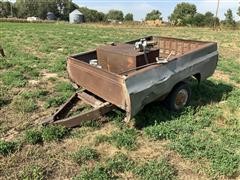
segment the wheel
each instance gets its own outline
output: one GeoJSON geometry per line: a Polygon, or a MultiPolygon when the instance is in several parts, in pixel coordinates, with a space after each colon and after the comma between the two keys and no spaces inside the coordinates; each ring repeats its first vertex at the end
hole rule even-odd
{"type": "Polygon", "coordinates": [[[189,104],[191,96],[191,90],[188,84],[184,82],[180,82],[182,83],[177,84],[173,89],[166,99],[166,103],[165,103],[167,108],[172,111],[180,111],[186,106],[189,104]]]}

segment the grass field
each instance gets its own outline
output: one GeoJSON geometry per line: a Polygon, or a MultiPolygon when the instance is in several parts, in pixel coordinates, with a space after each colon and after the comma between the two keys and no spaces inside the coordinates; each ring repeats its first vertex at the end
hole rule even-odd
{"type": "Polygon", "coordinates": [[[4,48],[7,58],[0,58],[0,175],[1,179],[101,179],[220,179],[240,179],[240,173],[240,69],[240,31],[233,31],[229,30],[215,31],[203,28],[175,28],[169,27],[155,28],[98,26],[94,25],[41,24],[0,23],[0,43],[4,48]],[[71,130],[60,127],[41,127],[37,124],[57,109],[74,91],[70,83],[66,72],[65,61],[68,55],[92,49],[101,44],[116,41],[122,42],[144,36],[145,35],[157,35],[198,40],[217,41],[219,46],[220,58],[217,70],[213,77],[205,81],[198,87],[196,83],[192,84],[193,95],[191,105],[182,112],[175,114],[169,112],[157,103],[150,104],[127,125],[122,122],[123,114],[117,110],[107,116],[108,122],[104,124],[91,122],[82,127],[71,130]]]}

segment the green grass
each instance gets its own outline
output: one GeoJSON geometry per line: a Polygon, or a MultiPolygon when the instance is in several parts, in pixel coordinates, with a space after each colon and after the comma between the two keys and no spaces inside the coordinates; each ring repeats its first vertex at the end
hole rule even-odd
{"type": "MultiPolygon", "coordinates": [[[[179,117],[179,114],[174,117],[169,117],[170,121],[160,122],[155,125],[144,128],[144,131],[147,136],[155,140],[162,140],[164,139],[171,140],[170,145],[171,149],[175,150],[185,158],[195,159],[195,160],[204,158],[210,163],[210,167],[212,174],[219,175],[224,175],[230,177],[234,177],[239,170],[240,156],[236,154],[236,148],[240,146],[238,139],[240,139],[238,132],[240,131],[240,127],[237,118],[233,116],[226,119],[223,116],[223,110],[220,108],[213,105],[207,105],[201,108],[195,109],[189,109],[184,112],[179,117]],[[226,127],[219,127],[214,123],[220,119],[225,119],[226,127]],[[206,133],[205,129],[212,130],[211,133],[206,133]]],[[[239,104],[237,103],[239,99],[237,94],[239,90],[234,90],[228,94],[225,99],[229,109],[232,110],[233,108],[237,109],[239,104]]]]}
{"type": "Polygon", "coordinates": [[[109,142],[109,136],[105,135],[97,135],[95,138],[95,145],[98,145],[105,142],[109,142]]]}
{"type": "Polygon", "coordinates": [[[115,131],[110,134],[110,136],[102,135],[96,136],[95,140],[95,144],[97,145],[104,142],[107,142],[117,147],[118,148],[124,148],[128,150],[135,150],[138,148],[137,137],[137,132],[135,129],[131,129],[127,128],[119,131],[115,131]]]}
{"type": "Polygon", "coordinates": [[[69,136],[69,130],[66,128],[62,126],[50,125],[45,127],[42,130],[42,137],[44,141],[48,142],[55,141],[59,141],[66,137],[68,134],[69,136]]]}
{"type": "Polygon", "coordinates": [[[99,166],[101,167],[96,166],[95,168],[88,170],[90,169],[85,169],[81,171],[79,175],[72,179],[77,180],[90,180],[88,179],[95,180],[109,180],[116,179],[116,177],[112,175],[112,174],[108,172],[106,168],[99,166]]]}
{"type": "Polygon", "coordinates": [[[0,108],[9,104],[11,100],[10,95],[8,93],[8,88],[5,86],[0,86],[0,108]]]}
{"type": "Polygon", "coordinates": [[[240,89],[235,89],[235,90],[231,92],[228,99],[227,98],[227,103],[229,107],[230,107],[232,112],[234,112],[238,109],[240,108],[240,89]]]}
{"type": "Polygon", "coordinates": [[[38,165],[30,165],[26,167],[25,166],[24,170],[19,172],[18,177],[19,179],[24,180],[32,180],[30,179],[39,180],[44,180],[46,178],[45,175],[46,174],[44,168],[38,165]]]}
{"type": "MultiPolygon", "coordinates": [[[[88,121],[81,123],[81,126],[93,128],[97,129],[101,127],[102,127],[102,125],[103,123],[99,121],[95,120],[92,120],[88,121]]],[[[85,110],[89,110],[92,108],[87,108],[89,107],[85,108],[83,109],[85,110]]]]}
{"type": "Polygon", "coordinates": [[[79,128],[72,129],[71,134],[71,136],[72,138],[81,139],[85,137],[87,133],[93,131],[91,130],[95,130],[91,128],[86,127],[88,128],[81,128],[77,129],[79,128]]]}
{"type": "Polygon", "coordinates": [[[119,179],[121,174],[126,173],[130,173],[135,174],[134,178],[141,179],[149,179],[154,180],[161,179],[165,180],[176,179],[176,176],[177,172],[175,168],[171,165],[170,165],[168,161],[164,159],[158,160],[152,160],[138,166],[136,166],[136,163],[124,154],[122,153],[116,153],[113,157],[109,158],[104,165],[102,164],[98,164],[93,168],[88,169],[84,168],[82,170],[79,175],[74,178],[75,179],[119,179]]]}
{"type": "Polygon", "coordinates": [[[238,170],[240,162],[240,156],[235,154],[229,150],[228,151],[228,147],[224,146],[223,145],[222,143],[217,141],[212,135],[208,133],[203,131],[200,135],[190,136],[189,134],[185,135],[182,136],[175,140],[175,141],[171,146],[171,148],[175,150],[183,156],[183,157],[193,159],[198,159],[207,158],[210,162],[212,169],[215,173],[219,173],[227,176],[230,177],[234,176],[238,170]]]}
{"type": "Polygon", "coordinates": [[[24,98],[29,99],[31,98],[32,99],[42,99],[47,96],[49,92],[47,90],[43,90],[35,89],[37,90],[27,91],[24,92],[20,95],[24,98]]]}
{"type": "MultiPolygon", "coordinates": [[[[38,176],[47,179],[55,178],[64,179],[70,179],[76,176],[80,179],[152,179],[156,177],[183,179],[187,176],[191,179],[199,178],[208,179],[216,178],[239,179],[239,164],[240,100],[239,82],[240,46],[240,31],[225,30],[217,31],[206,28],[163,27],[123,26],[84,25],[72,25],[60,23],[45,24],[9,23],[2,22],[0,28],[0,43],[4,49],[7,57],[0,59],[0,128],[1,148],[5,155],[0,158],[0,168],[2,179],[19,179],[18,172],[28,168],[26,164],[30,165],[26,173],[25,179],[33,179],[38,176]],[[69,137],[69,130],[57,127],[36,128],[42,120],[49,116],[75,92],[71,85],[66,70],[66,56],[94,49],[97,45],[112,42],[122,42],[131,40],[146,35],[156,35],[218,42],[220,57],[217,69],[222,76],[214,77],[202,82],[199,87],[196,82],[191,82],[192,100],[189,107],[180,113],[169,113],[161,103],[156,102],[148,105],[127,125],[122,121],[125,114],[117,110],[107,115],[108,123],[102,124],[92,121],[83,127],[74,129],[69,137]],[[75,162],[66,158],[66,154],[72,154],[78,147],[87,147],[101,153],[101,158],[97,160],[91,160],[82,166],[77,166],[75,162]],[[21,144],[21,149],[15,147],[10,142],[18,142],[22,137],[25,143],[21,144]],[[170,153],[169,160],[174,167],[167,161],[160,160],[170,153]],[[53,172],[50,176],[46,171],[53,172]],[[180,155],[181,161],[176,161],[180,155]],[[32,130],[28,128],[35,126],[32,130]],[[41,168],[34,168],[35,165],[41,168]],[[36,81],[36,85],[31,83],[36,81]]],[[[81,108],[76,110],[76,113],[80,112],[81,108]]]]}
{"type": "Polygon", "coordinates": [[[137,149],[138,146],[137,141],[137,131],[134,129],[125,129],[118,132],[113,132],[109,138],[110,143],[114,145],[119,148],[125,148],[129,150],[133,150],[137,149]]]}
{"type": "Polygon", "coordinates": [[[164,159],[160,159],[162,160],[153,160],[146,163],[141,166],[138,167],[134,170],[136,174],[140,176],[140,179],[157,180],[161,179],[162,180],[167,180],[176,179],[176,169],[171,165],[164,159]]]}
{"type": "Polygon", "coordinates": [[[47,108],[54,107],[58,107],[65,102],[66,102],[66,100],[72,96],[75,90],[70,83],[64,82],[59,82],[59,83],[55,85],[54,90],[53,96],[46,100],[44,107],[47,108]]]}
{"type": "Polygon", "coordinates": [[[70,94],[62,94],[62,95],[54,97],[50,97],[46,102],[44,105],[44,106],[46,109],[52,107],[58,107],[66,102],[66,100],[72,95],[70,94]]]}
{"type": "Polygon", "coordinates": [[[16,142],[10,141],[6,141],[0,140],[0,155],[6,156],[10,154],[15,152],[18,148],[18,144],[16,142]]]}
{"type": "Polygon", "coordinates": [[[174,121],[172,121],[162,122],[154,126],[151,126],[144,129],[146,135],[156,140],[167,139],[175,139],[183,134],[192,134],[195,132],[205,128],[209,127],[213,121],[217,119],[221,114],[221,110],[217,109],[218,108],[213,109],[207,106],[205,107],[197,110],[197,114],[193,109],[187,109],[181,116],[177,117],[176,116],[174,121]]]}
{"type": "Polygon", "coordinates": [[[49,69],[50,72],[59,73],[61,73],[66,70],[66,62],[63,56],[62,58],[57,61],[55,61],[55,62],[49,69]]]}
{"type": "Polygon", "coordinates": [[[110,158],[106,161],[106,168],[110,171],[114,173],[122,173],[133,170],[135,166],[135,162],[132,160],[125,154],[119,152],[117,153],[112,157],[110,158]]]}
{"type": "Polygon", "coordinates": [[[34,111],[38,108],[36,102],[32,99],[28,99],[20,97],[19,97],[15,99],[14,99],[12,103],[13,108],[18,112],[25,113],[30,113],[34,111]]]}
{"type": "Polygon", "coordinates": [[[27,83],[26,77],[23,74],[18,71],[8,71],[2,74],[1,75],[1,79],[4,85],[8,86],[9,87],[24,87],[27,83]]]}
{"type": "Polygon", "coordinates": [[[81,147],[78,151],[72,154],[71,156],[74,162],[75,162],[80,165],[85,164],[90,161],[95,161],[99,160],[100,155],[99,154],[96,150],[88,147],[81,147]]]}
{"type": "Polygon", "coordinates": [[[135,162],[131,159],[125,154],[118,152],[117,153],[108,159],[107,159],[105,163],[100,163],[96,164],[96,166],[92,168],[83,168],[80,173],[80,174],[75,177],[74,179],[103,179],[101,180],[110,179],[118,179],[122,176],[119,176],[124,173],[130,173],[134,171],[135,166],[135,162]]]}
{"type": "Polygon", "coordinates": [[[44,142],[59,141],[61,140],[70,134],[69,129],[66,128],[62,126],[52,125],[48,125],[50,126],[42,127],[40,130],[34,129],[27,130],[24,134],[24,138],[27,143],[34,145],[38,144],[42,144],[44,142]]]}
{"type": "Polygon", "coordinates": [[[55,87],[55,91],[60,92],[66,92],[67,91],[74,92],[75,90],[71,84],[66,82],[62,82],[58,83],[55,87]]]}
{"type": "Polygon", "coordinates": [[[222,59],[224,60],[220,61],[218,69],[219,69],[225,72],[230,75],[231,75],[230,78],[232,80],[239,84],[240,82],[240,76],[239,67],[239,63],[238,63],[231,59],[222,59]]]}
{"type": "Polygon", "coordinates": [[[25,139],[27,143],[35,145],[35,144],[39,144],[43,142],[42,134],[39,130],[35,130],[34,129],[30,130],[27,130],[25,133],[25,139]]]}

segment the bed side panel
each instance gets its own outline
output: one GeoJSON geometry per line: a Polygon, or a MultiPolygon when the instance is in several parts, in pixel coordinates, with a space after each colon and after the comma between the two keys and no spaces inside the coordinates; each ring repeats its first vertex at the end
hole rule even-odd
{"type": "Polygon", "coordinates": [[[124,79],[119,76],[109,73],[80,61],[70,57],[67,62],[67,70],[70,78],[73,82],[86,89],[94,94],[111,103],[121,108],[121,109],[125,109],[126,103],[124,88],[125,88],[124,79]]]}
{"type": "Polygon", "coordinates": [[[218,59],[217,45],[213,43],[207,47],[201,49],[193,53],[190,53],[180,57],[176,60],[172,61],[167,64],[163,65],[154,65],[154,67],[150,67],[142,70],[134,75],[127,78],[126,83],[127,89],[130,96],[131,106],[131,117],[137,114],[144,106],[153,101],[169,93],[176,84],[181,81],[200,72],[201,76],[201,80],[205,79],[213,74],[216,68],[217,63],[218,59]]]}

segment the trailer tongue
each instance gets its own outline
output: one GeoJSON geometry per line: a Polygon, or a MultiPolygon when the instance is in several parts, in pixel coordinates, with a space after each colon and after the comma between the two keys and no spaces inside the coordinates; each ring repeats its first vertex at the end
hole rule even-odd
{"type": "Polygon", "coordinates": [[[68,101],[59,108],[57,112],[56,112],[50,117],[46,119],[46,120],[42,123],[46,125],[49,124],[54,124],[61,125],[67,127],[74,127],[79,126],[83,123],[87,121],[90,121],[99,119],[105,114],[111,111],[114,107],[114,105],[110,104],[111,103],[105,101],[101,101],[97,99],[93,96],[87,92],[86,93],[85,91],[76,93],[71,97],[70,97],[68,101]],[[94,108],[86,112],[82,113],[81,113],[77,115],[66,118],[66,116],[71,109],[76,105],[78,101],[82,101],[87,104],[92,106],[94,108]]]}
{"type": "Polygon", "coordinates": [[[83,90],[74,94],[55,114],[43,122],[63,125],[69,127],[73,127],[78,126],[82,123],[89,120],[96,120],[114,108],[120,108],[126,112],[126,120],[128,121],[133,117],[146,105],[154,101],[159,99],[168,101],[169,106],[171,110],[180,110],[189,103],[191,93],[190,89],[184,81],[188,78],[194,76],[199,82],[209,77],[214,73],[218,60],[217,44],[212,42],[207,42],[177,39],[173,38],[157,37],[150,36],[143,39],[140,39],[123,44],[115,44],[99,46],[96,50],[68,57],[67,68],[70,80],[83,90]],[[92,110],[70,117],[66,117],[67,113],[75,106],[78,100],[92,106],[92,110]]]}

